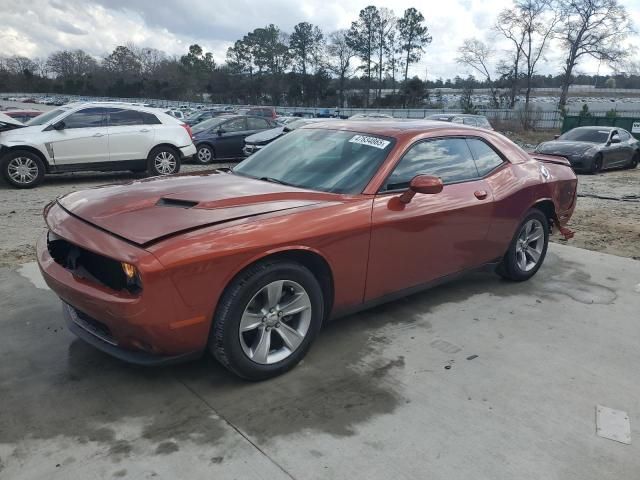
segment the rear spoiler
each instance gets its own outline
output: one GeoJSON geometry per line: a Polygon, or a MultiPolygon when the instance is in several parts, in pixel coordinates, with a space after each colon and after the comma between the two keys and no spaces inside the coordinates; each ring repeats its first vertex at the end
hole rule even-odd
{"type": "Polygon", "coordinates": [[[571,165],[569,161],[565,157],[553,155],[549,155],[533,152],[529,152],[529,155],[534,159],[541,162],[545,163],[549,163],[567,166],[570,167],[571,165]]]}

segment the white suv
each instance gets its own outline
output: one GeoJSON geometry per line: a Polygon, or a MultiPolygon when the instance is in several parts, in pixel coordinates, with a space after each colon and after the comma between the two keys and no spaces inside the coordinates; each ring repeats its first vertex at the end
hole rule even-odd
{"type": "Polygon", "coordinates": [[[127,104],[104,102],[65,105],[45,113],[26,123],[24,127],[0,133],[0,169],[7,182],[18,188],[32,188],[42,182],[45,173],[58,173],[74,171],[115,171],[119,170],[146,171],[151,175],[166,175],[179,172],[181,159],[193,156],[196,152],[189,126],[159,110],[127,104]]]}

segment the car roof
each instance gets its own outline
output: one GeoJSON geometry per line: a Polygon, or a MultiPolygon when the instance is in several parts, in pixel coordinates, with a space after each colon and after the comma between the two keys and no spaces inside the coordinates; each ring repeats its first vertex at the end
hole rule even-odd
{"type": "Polygon", "coordinates": [[[310,128],[340,130],[351,131],[359,133],[367,133],[382,136],[396,137],[408,135],[414,135],[428,131],[460,129],[467,129],[471,131],[478,131],[477,128],[456,123],[454,127],[447,123],[435,120],[423,119],[416,120],[408,119],[390,119],[373,122],[369,121],[347,120],[335,120],[323,122],[311,123],[300,128],[310,128]]]}
{"type": "Polygon", "coordinates": [[[610,126],[579,126],[572,129],[573,130],[578,129],[599,130],[610,130],[608,131],[614,130],[621,129],[620,127],[610,126]]]}

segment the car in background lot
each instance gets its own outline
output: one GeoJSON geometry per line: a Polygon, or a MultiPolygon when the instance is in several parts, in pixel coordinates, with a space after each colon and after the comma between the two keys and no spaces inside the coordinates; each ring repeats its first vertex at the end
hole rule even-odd
{"type": "Polygon", "coordinates": [[[194,126],[206,120],[227,114],[227,112],[220,110],[201,110],[203,111],[198,111],[184,119],[184,122],[193,127],[194,126]]]}
{"type": "Polygon", "coordinates": [[[257,116],[274,120],[277,118],[277,115],[275,107],[252,107],[247,110],[246,115],[257,116]]]}
{"type": "Polygon", "coordinates": [[[464,114],[433,114],[428,117],[429,120],[435,120],[455,123],[459,123],[470,126],[493,130],[493,128],[487,117],[482,115],[464,114]]]}
{"type": "Polygon", "coordinates": [[[198,356],[208,349],[226,368],[245,379],[261,380],[287,372],[304,357],[325,321],[410,294],[473,270],[490,267],[507,280],[522,282],[534,276],[545,260],[551,224],[563,231],[575,208],[577,179],[565,158],[535,154],[531,156],[503,136],[487,130],[421,120],[402,122],[370,122],[340,121],[317,123],[298,129],[250,157],[230,171],[160,179],[75,192],[59,198],[47,206],[44,213],[48,231],[37,241],[37,259],[46,283],[62,299],[65,318],[71,331],[93,346],[119,358],[140,364],[164,364],[198,356]]]}
{"type": "Polygon", "coordinates": [[[636,168],[640,161],[640,142],[633,137],[629,132],[619,127],[597,126],[586,126],[572,129],[559,136],[555,140],[541,143],[534,150],[539,153],[558,155],[566,157],[574,170],[595,173],[612,168],[636,168]]]}
{"type": "Polygon", "coordinates": [[[45,174],[75,171],[116,171],[121,170],[146,171],[151,175],[167,175],[179,172],[182,159],[196,154],[189,127],[172,117],[154,109],[110,102],[103,102],[72,104],[52,110],[33,119],[22,128],[0,133],[0,170],[7,183],[19,188],[32,188],[42,182],[45,174]]]}
{"type": "Polygon", "coordinates": [[[177,119],[182,120],[184,121],[185,117],[185,113],[181,110],[175,109],[167,109],[169,110],[165,110],[162,112],[173,117],[177,119]]]}
{"type": "Polygon", "coordinates": [[[197,152],[193,159],[195,163],[208,164],[215,160],[228,159],[237,159],[243,157],[243,148],[245,138],[261,131],[272,129],[278,126],[275,121],[260,117],[244,115],[225,115],[202,122],[193,127],[193,139],[197,152]]]}
{"type": "Polygon", "coordinates": [[[316,118],[312,119],[298,118],[294,118],[294,120],[289,122],[284,125],[277,127],[251,135],[245,138],[243,152],[245,156],[249,156],[280,137],[303,126],[313,123],[330,120],[326,118],[316,118]]]}
{"type": "Polygon", "coordinates": [[[37,110],[26,110],[10,109],[12,110],[7,110],[3,112],[5,114],[23,123],[25,123],[38,116],[44,113],[44,112],[37,110]]]}

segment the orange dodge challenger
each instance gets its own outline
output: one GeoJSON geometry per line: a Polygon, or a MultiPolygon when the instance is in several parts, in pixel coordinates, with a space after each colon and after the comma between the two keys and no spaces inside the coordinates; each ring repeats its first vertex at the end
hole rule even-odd
{"type": "Polygon", "coordinates": [[[68,327],[88,343],[123,360],[147,365],[174,362],[202,354],[207,348],[227,368],[245,379],[262,380],[285,372],[301,361],[325,321],[417,291],[478,268],[494,267],[498,274],[515,282],[530,279],[543,264],[552,225],[568,236],[571,232],[565,227],[575,207],[577,179],[565,158],[526,153],[499,133],[435,121],[384,121],[374,122],[339,121],[315,123],[285,135],[233,168],[204,174],[155,178],[73,192],[47,205],[44,213],[49,232],[37,244],[38,264],[47,283],[61,298],[68,327]]]}

